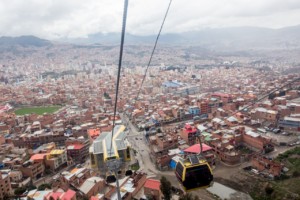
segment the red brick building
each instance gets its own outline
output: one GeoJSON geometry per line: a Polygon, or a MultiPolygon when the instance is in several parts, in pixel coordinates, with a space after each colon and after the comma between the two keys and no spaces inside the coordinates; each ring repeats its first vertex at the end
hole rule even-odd
{"type": "Polygon", "coordinates": [[[159,180],[149,179],[147,179],[144,186],[144,194],[147,196],[152,196],[154,200],[159,200],[161,199],[160,182],[159,180]]]}
{"type": "Polygon", "coordinates": [[[197,132],[197,128],[189,124],[186,124],[184,128],[181,130],[180,135],[185,142],[189,145],[191,145],[195,144],[196,140],[196,137],[195,136],[197,132]]]}
{"type": "Polygon", "coordinates": [[[252,148],[256,148],[254,149],[259,150],[263,152],[264,152],[267,147],[271,145],[272,145],[272,143],[271,139],[263,137],[257,133],[256,133],[252,131],[248,131],[246,132],[242,132],[242,139],[243,143],[252,148]]]}
{"type": "Polygon", "coordinates": [[[66,144],[67,154],[69,158],[72,158],[73,162],[77,163],[81,163],[84,162],[89,155],[89,148],[90,144],[88,139],[69,139],[65,142],[66,144]]]}
{"type": "Polygon", "coordinates": [[[261,171],[265,171],[270,174],[274,176],[274,177],[282,175],[281,174],[281,172],[284,166],[281,163],[277,162],[273,161],[275,160],[270,160],[262,156],[258,155],[254,155],[251,160],[252,167],[256,169],[261,172],[261,171]]]}

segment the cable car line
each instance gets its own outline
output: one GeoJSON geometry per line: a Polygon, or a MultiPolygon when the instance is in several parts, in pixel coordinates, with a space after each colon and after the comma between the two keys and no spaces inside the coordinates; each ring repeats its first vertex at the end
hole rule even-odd
{"type": "Polygon", "coordinates": [[[139,95],[142,87],[144,83],[147,73],[148,69],[150,65],[156,48],[158,41],[159,38],[164,25],[166,19],[172,2],[172,0],[170,0],[170,1],[167,8],[164,18],[159,31],[155,41],[154,47],[153,47],[150,58],[147,65],[146,70],[145,72],[140,86],[136,97],[135,100],[138,100],[139,95]]]}
{"type": "Polygon", "coordinates": [[[278,91],[295,82],[300,81],[300,78],[297,78],[284,85],[280,87],[276,88],[272,91],[264,95],[258,99],[252,102],[245,107],[242,108],[237,111],[236,111],[228,117],[225,118],[225,120],[233,116],[241,111],[242,111],[251,107],[257,103],[258,102],[264,99],[270,95],[273,94],[278,91]]]}
{"type": "MultiPolygon", "coordinates": [[[[141,84],[139,87],[137,94],[134,100],[137,101],[138,99],[143,85],[147,74],[148,69],[152,61],[153,56],[156,49],[157,44],[162,31],[163,27],[165,23],[165,21],[169,12],[170,7],[172,2],[172,0],[170,0],[170,2],[169,3],[165,14],[161,25],[155,41],[150,57],[144,74],[143,77],[141,84]]],[[[132,116],[132,111],[129,117],[129,119],[126,125],[126,127],[128,127],[129,121],[130,120],[132,116]]]]}
{"type": "MultiPolygon", "coordinates": [[[[212,171],[209,164],[208,163],[202,155],[202,144],[200,132],[195,135],[197,136],[200,144],[200,151],[198,155],[189,155],[188,158],[187,158],[183,160],[179,160],[176,165],[175,172],[176,177],[183,188],[186,192],[203,188],[206,188],[211,186],[213,182],[213,178],[212,171]],[[199,161],[199,157],[200,155],[200,159],[199,161]]],[[[253,102],[249,105],[235,112],[230,116],[232,116],[239,112],[252,106],[263,99],[274,93],[295,82],[300,80],[300,78],[296,78],[288,83],[278,88],[277,88],[270,92],[253,102]]],[[[229,117],[225,118],[228,119],[229,117]]]]}
{"type": "MultiPolygon", "coordinates": [[[[116,87],[115,98],[114,108],[113,119],[113,124],[111,137],[110,146],[108,154],[108,158],[113,158],[107,162],[106,160],[107,167],[111,172],[110,174],[106,176],[106,181],[108,184],[111,183],[116,182],[116,189],[118,200],[122,200],[121,195],[119,183],[117,176],[121,163],[119,159],[115,156],[112,157],[112,152],[113,140],[114,134],[115,122],[117,107],[118,100],[119,88],[121,74],[123,51],[125,36],[126,24],[127,16],[128,4],[128,0],[124,0],[123,20],[122,25],[121,40],[119,57],[118,70],[116,87]]],[[[115,155],[118,152],[114,152],[115,155]]]]}
{"type": "Polygon", "coordinates": [[[121,40],[119,57],[118,70],[116,87],[115,98],[114,110],[113,119],[112,134],[111,139],[111,143],[110,148],[109,155],[111,155],[111,152],[113,144],[112,143],[114,134],[115,122],[117,106],[119,90],[119,85],[120,81],[122,64],[123,52],[124,42],[125,38],[126,24],[127,16],[128,4],[128,0],[124,0],[123,20],[122,27],[121,40]]]}

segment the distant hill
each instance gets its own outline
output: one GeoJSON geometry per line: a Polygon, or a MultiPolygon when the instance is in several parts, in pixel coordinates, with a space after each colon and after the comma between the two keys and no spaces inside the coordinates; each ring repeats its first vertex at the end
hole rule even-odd
{"type": "MultiPolygon", "coordinates": [[[[188,32],[167,34],[162,34],[159,40],[159,45],[183,45],[198,46],[204,49],[219,51],[225,51],[262,50],[273,50],[300,49],[300,25],[296,26],[277,29],[254,27],[241,27],[219,28],[204,29],[199,31],[188,32]]],[[[69,43],[79,45],[89,45],[93,44],[104,45],[119,45],[120,41],[120,33],[110,33],[104,34],[102,33],[90,34],[87,38],[62,38],[55,41],[61,43],[69,43]]],[[[19,37],[0,37],[0,51],[14,50],[14,48],[18,46],[29,47],[39,47],[52,45],[52,42],[33,36],[21,36],[19,37]]],[[[141,36],[126,33],[125,44],[130,45],[153,45],[156,37],[156,35],[141,36]]]]}
{"type": "Polygon", "coordinates": [[[0,38],[0,47],[4,47],[16,46],[31,47],[33,46],[37,47],[48,46],[52,44],[50,41],[33,36],[27,36],[13,37],[9,37],[3,36],[1,37],[0,38]]]}
{"type": "MultiPolygon", "coordinates": [[[[278,29],[274,29],[254,27],[240,27],[222,28],[206,29],[199,31],[188,32],[173,34],[162,34],[158,43],[172,45],[193,45],[216,50],[229,50],[264,49],[283,49],[300,48],[300,25],[296,26],[278,29]]],[[[110,33],[106,34],[100,33],[90,35],[86,38],[76,38],[64,40],[71,43],[82,44],[119,44],[120,38],[120,33],[110,33]]],[[[126,44],[153,44],[157,35],[141,36],[126,34],[126,38],[125,40],[126,44]]]]}

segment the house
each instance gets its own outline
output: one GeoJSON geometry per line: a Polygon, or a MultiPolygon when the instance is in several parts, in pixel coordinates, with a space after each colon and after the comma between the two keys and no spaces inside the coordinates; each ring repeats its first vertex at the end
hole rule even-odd
{"type": "Polygon", "coordinates": [[[215,153],[212,147],[208,146],[208,145],[203,143],[202,146],[202,153],[201,150],[200,144],[196,144],[185,149],[184,152],[184,153],[188,155],[191,154],[199,154],[201,151],[201,155],[203,155],[210,165],[211,166],[215,165],[216,157],[215,153]]]}
{"type": "Polygon", "coordinates": [[[275,177],[279,177],[280,176],[284,166],[280,163],[273,160],[271,160],[267,158],[260,155],[254,155],[251,160],[251,163],[252,167],[256,169],[261,172],[264,171],[265,171],[269,174],[270,174],[275,177]]]}
{"type": "Polygon", "coordinates": [[[43,162],[38,161],[34,161],[31,160],[24,162],[20,167],[19,169],[22,173],[24,177],[31,177],[31,179],[37,179],[41,177],[42,177],[43,174],[45,169],[43,162]]]}
{"type": "Polygon", "coordinates": [[[64,149],[56,149],[54,150],[53,150],[46,156],[45,165],[49,167],[51,170],[55,170],[62,166],[67,164],[67,151],[64,149]]]}
{"type": "Polygon", "coordinates": [[[197,128],[189,124],[186,124],[182,130],[181,129],[180,135],[185,142],[186,140],[186,143],[190,145],[195,144],[197,131],[198,131],[197,128]]]}
{"type": "Polygon", "coordinates": [[[144,186],[144,194],[147,196],[151,196],[154,198],[152,199],[160,200],[162,198],[162,194],[160,190],[160,182],[159,180],[151,179],[147,179],[144,186]]]}
{"type": "Polygon", "coordinates": [[[76,192],[70,189],[69,189],[66,191],[63,190],[59,188],[60,189],[52,190],[38,191],[37,189],[29,191],[27,195],[27,199],[30,200],[76,200],[76,192]]]}
{"type": "Polygon", "coordinates": [[[99,177],[94,176],[85,180],[83,184],[78,188],[85,196],[85,197],[89,198],[93,196],[98,194],[98,193],[104,189],[105,184],[104,179],[103,179],[99,177]]]}

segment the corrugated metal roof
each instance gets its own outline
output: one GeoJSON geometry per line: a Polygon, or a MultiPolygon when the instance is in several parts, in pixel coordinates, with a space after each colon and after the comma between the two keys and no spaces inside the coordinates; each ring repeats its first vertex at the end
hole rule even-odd
{"type": "Polygon", "coordinates": [[[58,155],[64,153],[65,150],[55,149],[57,150],[53,150],[49,153],[52,155],[58,155]]]}
{"type": "MultiPolygon", "coordinates": [[[[96,154],[100,154],[104,153],[104,148],[107,153],[108,157],[115,154],[113,146],[111,149],[112,134],[112,132],[103,132],[93,143],[93,153],[96,154]]],[[[116,149],[118,150],[122,150],[127,148],[127,144],[125,142],[126,133],[123,131],[125,130],[125,126],[123,125],[117,125],[116,127],[115,125],[114,132],[113,143],[112,145],[116,145],[116,149]]]]}
{"type": "Polygon", "coordinates": [[[85,194],[86,194],[93,188],[95,184],[101,181],[103,181],[103,179],[99,177],[92,177],[88,179],[81,185],[82,186],[78,189],[81,191],[85,194]]]}

